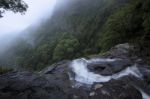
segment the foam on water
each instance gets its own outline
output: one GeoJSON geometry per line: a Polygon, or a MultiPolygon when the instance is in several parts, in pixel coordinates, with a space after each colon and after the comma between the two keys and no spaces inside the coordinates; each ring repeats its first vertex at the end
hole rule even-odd
{"type": "Polygon", "coordinates": [[[142,74],[141,74],[136,66],[129,67],[122,71],[113,75],[109,76],[104,76],[97,74],[93,73],[95,72],[90,72],[87,67],[88,62],[89,63],[96,62],[112,62],[116,60],[117,59],[97,59],[87,60],[83,58],[81,59],[74,60],[71,64],[71,67],[72,69],[75,74],[75,80],[80,83],[86,84],[90,84],[89,85],[94,83],[95,82],[107,82],[111,80],[112,79],[117,79],[128,75],[132,75],[136,77],[141,78],[142,76],[142,74]]]}
{"type": "Polygon", "coordinates": [[[103,58],[98,58],[87,60],[83,58],[81,59],[84,60],[88,63],[101,62],[112,62],[120,59],[108,59],[110,58],[104,59],[105,58],[101,59],[103,58]]]}
{"type": "MultiPolygon", "coordinates": [[[[112,79],[118,79],[125,76],[130,75],[134,76],[138,78],[142,78],[143,75],[140,72],[136,65],[129,67],[125,69],[120,72],[117,73],[110,76],[104,76],[97,74],[93,72],[90,72],[87,67],[87,66],[89,63],[100,62],[112,62],[118,60],[116,59],[95,59],[87,60],[83,58],[82,59],[78,59],[73,61],[71,64],[72,71],[75,73],[75,78],[74,80],[81,84],[79,84],[77,85],[84,84],[91,85],[95,82],[107,82],[111,80],[112,79]]],[[[141,92],[143,99],[150,99],[150,95],[149,95],[139,88],[136,88],[141,92]]]]}
{"type": "Polygon", "coordinates": [[[140,91],[142,95],[143,99],[150,99],[150,95],[149,95],[142,91],[140,91]]]}
{"type": "Polygon", "coordinates": [[[142,94],[142,98],[145,99],[150,99],[150,95],[149,95],[146,93],[141,89],[136,86],[136,87],[140,92],[142,94]]]}

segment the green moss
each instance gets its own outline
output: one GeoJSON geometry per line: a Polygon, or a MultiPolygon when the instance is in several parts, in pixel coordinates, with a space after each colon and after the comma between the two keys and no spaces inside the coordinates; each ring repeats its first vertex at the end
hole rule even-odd
{"type": "Polygon", "coordinates": [[[13,69],[4,67],[0,67],[0,75],[3,74],[7,73],[11,71],[13,71],[13,69]]]}

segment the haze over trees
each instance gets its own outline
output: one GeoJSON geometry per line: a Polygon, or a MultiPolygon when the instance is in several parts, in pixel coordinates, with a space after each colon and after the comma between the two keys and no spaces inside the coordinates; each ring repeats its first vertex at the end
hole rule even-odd
{"type": "MultiPolygon", "coordinates": [[[[149,58],[150,52],[149,53],[150,47],[150,4],[150,0],[90,0],[73,0],[66,3],[62,8],[59,6],[60,2],[58,1],[54,10],[52,17],[45,21],[38,24],[37,28],[29,31],[30,38],[32,39],[33,44],[29,43],[29,38],[28,40],[24,39],[20,40],[16,44],[12,46],[12,48],[7,50],[5,54],[1,55],[0,60],[0,65],[5,66],[14,66],[18,68],[23,68],[33,70],[39,70],[53,63],[58,61],[72,59],[86,56],[99,54],[108,51],[112,47],[117,44],[124,43],[128,42],[135,45],[139,47],[138,55],[143,56],[149,58]]],[[[27,6],[24,2],[20,1],[16,3],[15,8],[11,8],[15,6],[5,7],[0,7],[5,9],[9,9],[15,12],[23,12],[27,10],[27,6]]],[[[6,0],[2,0],[3,2],[6,0]]]]}

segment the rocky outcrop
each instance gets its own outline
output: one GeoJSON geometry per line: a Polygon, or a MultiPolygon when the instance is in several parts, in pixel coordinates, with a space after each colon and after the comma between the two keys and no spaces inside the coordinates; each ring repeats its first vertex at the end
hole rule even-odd
{"type": "Polygon", "coordinates": [[[88,66],[89,70],[90,70],[96,73],[103,75],[111,75],[120,71],[128,67],[128,66],[132,66],[134,64],[128,59],[120,59],[110,62],[97,62],[88,64],[88,66]]]}
{"type": "Polygon", "coordinates": [[[38,73],[28,72],[27,71],[21,72],[10,72],[6,74],[0,75],[0,99],[141,99],[143,98],[148,99],[150,94],[150,66],[144,63],[141,58],[130,56],[130,50],[134,47],[127,44],[121,44],[113,48],[108,52],[104,55],[99,55],[95,57],[91,57],[91,61],[88,61],[84,60],[87,64],[88,71],[96,74],[101,75],[104,77],[110,76],[116,74],[121,71],[125,69],[134,65],[136,65],[136,66],[142,75],[142,78],[138,78],[132,75],[126,75],[122,77],[115,79],[113,79],[113,78],[106,82],[96,82],[92,84],[81,83],[75,80],[76,76],[76,75],[73,70],[70,66],[72,62],[73,61],[66,60],[49,66],[38,73]],[[92,60],[95,59],[100,59],[99,58],[111,59],[112,58],[116,60],[112,61],[108,60],[106,61],[102,61],[92,60]]]}
{"type": "Polygon", "coordinates": [[[131,80],[130,82],[131,79],[127,78],[123,78],[118,80],[113,80],[107,83],[102,84],[101,87],[99,84],[99,88],[98,86],[97,88],[98,84],[94,84],[92,90],[93,93],[95,93],[95,95],[93,95],[92,94],[91,99],[142,99],[142,95],[141,95],[140,91],[138,91],[131,83],[130,85],[131,80]]]}

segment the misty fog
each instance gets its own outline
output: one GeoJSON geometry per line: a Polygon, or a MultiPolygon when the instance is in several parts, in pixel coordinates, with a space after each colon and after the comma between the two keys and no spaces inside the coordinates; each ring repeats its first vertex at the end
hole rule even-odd
{"type": "Polygon", "coordinates": [[[51,18],[50,17],[53,11],[53,9],[56,3],[56,0],[45,0],[41,2],[42,1],[36,0],[23,0],[27,3],[28,7],[28,8],[24,15],[23,15],[19,13],[15,13],[8,11],[5,12],[3,18],[0,18],[0,25],[1,29],[0,36],[0,44],[1,48],[0,49],[0,53],[1,53],[7,49],[8,48],[9,48],[12,43],[18,38],[25,35],[24,31],[29,28],[30,29],[29,27],[33,27],[40,22],[41,22],[47,18],[51,18]]]}
{"type": "Polygon", "coordinates": [[[0,0],[0,30],[1,28],[0,37],[0,99],[61,99],[85,99],[100,99],[98,98],[107,99],[150,99],[150,0],[41,0],[0,0]]]}

